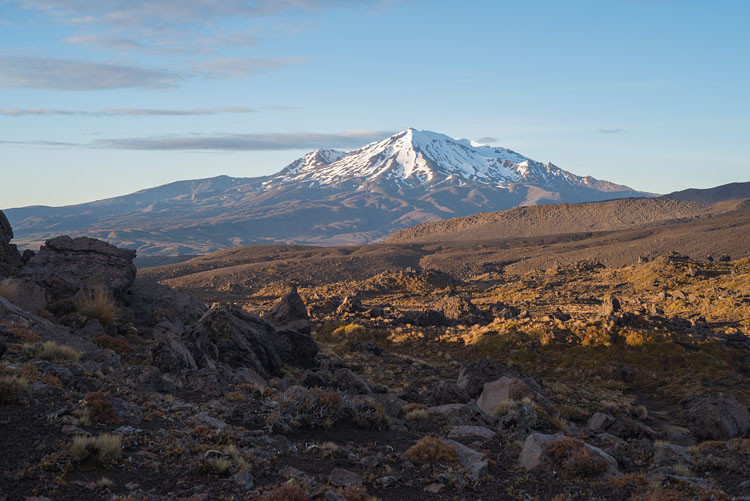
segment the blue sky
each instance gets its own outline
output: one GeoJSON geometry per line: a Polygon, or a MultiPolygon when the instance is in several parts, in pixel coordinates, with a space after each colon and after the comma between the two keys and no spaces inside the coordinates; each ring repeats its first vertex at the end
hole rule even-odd
{"type": "Polygon", "coordinates": [[[353,148],[407,127],[435,130],[455,137],[481,138],[582,175],[591,175],[654,193],[750,180],[750,65],[748,60],[750,1],[633,0],[559,1],[325,0],[0,0],[0,209],[35,204],[60,205],[110,197],[176,180],[224,175],[252,177],[272,173],[315,147],[353,148]]]}

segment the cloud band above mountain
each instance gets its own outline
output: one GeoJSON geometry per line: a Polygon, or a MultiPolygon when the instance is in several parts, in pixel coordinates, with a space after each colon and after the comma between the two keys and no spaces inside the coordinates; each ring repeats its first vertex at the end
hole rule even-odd
{"type": "Polygon", "coordinates": [[[339,148],[346,149],[359,147],[363,144],[382,139],[389,136],[393,132],[365,130],[351,130],[332,134],[308,132],[254,134],[196,135],[186,136],[172,136],[141,138],[120,138],[99,140],[93,144],[94,147],[133,150],[186,150],[263,151],[330,148],[339,148]]]}

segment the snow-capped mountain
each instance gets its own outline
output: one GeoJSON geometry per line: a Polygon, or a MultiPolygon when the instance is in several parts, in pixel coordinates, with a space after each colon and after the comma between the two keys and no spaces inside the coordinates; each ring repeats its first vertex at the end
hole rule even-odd
{"type": "Polygon", "coordinates": [[[190,181],[182,181],[116,198],[62,208],[30,207],[5,211],[16,230],[16,239],[22,244],[35,244],[62,231],[74,235],[86,234],[138,249],[141,254],[173,254],[206,252],[241,244],[260,243],[308,243],[328,245],[379,241],[394,232],[419,223],[475,213],[502,210],[521,205],[593,201],[646,195],[621,185],[573,174],[549,163],[543,164],[506,148],[493,147],[428,131],[408,129],[350,152],[326,149],[309,152],[274,175],[255,178],[231,178],[226,176],[190,181]]]}

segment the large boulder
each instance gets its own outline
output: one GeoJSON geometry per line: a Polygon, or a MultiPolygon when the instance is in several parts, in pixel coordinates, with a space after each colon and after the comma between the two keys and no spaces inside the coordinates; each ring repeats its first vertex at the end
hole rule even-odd
{"type": "Polygon", "coordinates": [[[0,211],[0,278],[10,273],[10,270],[17,268],[21,263],[21,257],[15,245],[9,244],[13,237],[13,233],[12,228],[6,217],[2,211],[0,211]]]}
{"type": "Polygon", "coordinates": [[[524,379],[504,376],[497,380],[484,384],[482,393],[477,400],[477,406],[485,413],[490,416],[495,416],[499,404],[512,401],[517,402],[529,399],[536,403],[549,412],[553,412],[552,404],[539,392],[535,382],[529,378],[524,379]]]}
{"type": "Polygon", "coordinates": [[[254,315],[238,309],[211,309],[202,316],[200,320],[182,335],[182,340],[199,368],[206,368],[223,373],[230,374],[236,369],[245,367],[255,370],[258,374],[278,375],[285,361],[282,355],[291,351],[285,339],[278,336],[276,331],[270,323],[254,315]]]}
{"type": "Polygon", "coordinates": [[[145,326],[149,328],[154,324],[159,324],[165,317],[172,325],[173,330],[179,334],[188,326],[194,324],[208,311],[205,304],[189,294],[163,285],[149,278],[138,277],[133,283],[126,299],[126,305],[132,312],[132,316],[139,327],[145,326]]]}
{"type": "Polygon", "coordinates": [[[282,359],[292,364],[303,367],[312,367],[316,365],[315,361],[319,348],[311,336],[311,325],[306,306],[295,288],[282,297],[278,303],[265,315],[265,319],[269,321],[274,327],[278,336],[285,341],[280,347],[282,359]]]}
{"type": "Polygon", "coordinates": [[[96,288],[107,289],[117,296],[122,296],[132,285],[136,275],[136,268],[133,262],[135,251],[127,249],[120,249],[103,241],[87,237],[70,238],[69,236],[61,236],[46,242],[35,256],[30,259],[20,272],[21,276],[28,276],[46,289],[48,298],[51,302],[74,296],[79,290],[96,288]]]}
{"type": "Polygon", "coordinates": [[[702,395],[683,400],[680,404],[682,408],[682,416],[686,426],[700,439],[707,440],[726,440],[737,437],[747,436],[750,431],[750,413],[747,408],[738,402],[733,395],[702,395]]]}
{"type": "Polygon", "coordinates": [[[576,474],[597,478],[609,478],[621,475],[616,459],[600,449],[578,440],[560,434],[548,435],[537,433],[532,433],[526,439],[519,457],[519,465],[527,471],[542,471],[562,468],[576,474]]]}

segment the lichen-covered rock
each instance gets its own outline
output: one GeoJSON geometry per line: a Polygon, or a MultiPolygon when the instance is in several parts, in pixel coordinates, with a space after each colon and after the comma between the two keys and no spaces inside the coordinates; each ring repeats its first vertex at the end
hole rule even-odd
{"type": "Polygon", "coordinates": [[[133,262],[136,251],[118,248],[103,241],[87,237],[70,238],[69,236],[61,236],[48,241],[40,250],[21,270],[20,275],[29,277],[46,289],[48,298],[51,302],[74,296],[79,290],[87,288],[99,288],[109,290],[116,296],[122,296],[133,284],[136,274],[136,268],[133,262]]]}

